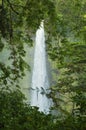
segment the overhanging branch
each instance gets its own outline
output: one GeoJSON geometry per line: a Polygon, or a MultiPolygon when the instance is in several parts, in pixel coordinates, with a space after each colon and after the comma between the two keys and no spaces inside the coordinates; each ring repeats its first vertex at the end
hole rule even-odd
{"type": "Polygon", "coordinates": [[[16,11],[14,9],[12,5],[9,0],[7,0],[7,1],[10,6],[10,7],[14,13],[15,12],[18,16],[20,14],[16,11]]]}

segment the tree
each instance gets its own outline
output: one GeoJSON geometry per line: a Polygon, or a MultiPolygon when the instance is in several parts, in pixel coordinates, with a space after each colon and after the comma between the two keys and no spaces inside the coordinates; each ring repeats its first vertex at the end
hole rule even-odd
{"type": "MultiPolygon", "coordinates": [[[[77,127],[78,126],[74,127],[77,129],[84,130],[86,127],[84,123],[86,122],[84,122],[86,119],[86,106],[86,80],[86,59],[85,61],[86,53],[85,54],[86,46],[86,40],[84,36],[86,36],[84,34],[86,33],[85,26],[85,7],[86,3],[84,0],[82,1],[77,1],[73,0],[72,2],[69,0],[65,1],[67,2],[61,1],[57,1],[57,40],[54,40],[54,44],[51,44],[50,48],[48,52],[50,56],[50,58],[54,61],[57,66],[57,70],[59,71],[58,76],[57,83],[56,85],[51,87],[51,91],[50,98],[51,96],[53,100],[55,105],[54,106],[54,110],[55,108],[58,112],[60,108],[60,113],[61,117],[65,117],[64,116],[68,117],[70,116],[75,121],[77,121],[77,125],[79,122],[81,126],[77,127]]],[[[73,123],[72,125],[74,125],[74,122],[71,123],[73,123]]],[[[70,125],[70,128],[71,130],[71,126],[70,125]]],[[[62,126],[65,127],[67,126],[62,126]]]]}
{"type": "MultiPolygon", "coordinates": [[[[0,31],[1,39],[4,38],[6,42],[6,46],[2,39],[0,42],[1,50],[2,52],[3,48],[8,48],[9,52],[10,52],[9,61],[11,62],[11,66],[7,66],[3,63],[1,61],[0,65],[1,71],[1,76],[0,74],[1,83],[0,81],[1,86],[6,86],[11,88],[11,86],[19,87],[19,79],[22,79],[25,74],[24,71],[26,69],[30,69],[29,65],[24,61],[24,58],[26,54],[26,52],[24,48],[25,44],[28,44],[28,47],[32,46],[32,38],[35,33],[36,29],[39,27],[41,20],[43,20],[44,19],[46,23],[46,18],[48,23],[48,20],[50,24],[49,26],[55,21],[53,20],[52,19],[52,13],[55,18],[55,15],[54,2],[50,1],[46,1],[46,5],[45,2],[42,0],[38,1],[32,0],[34,1],[26,1],[18,0],[14,1],[6,0],[8,1],[2,0],[0,11],[0,31]]],[[[52,29],[54,27],[53,25],[52,29]]]]}
{"type": "Polygon", "coordinates": [[[86,120],[86,86],[86,60],[85,61],[86,54],[85,52],[86,48],[86,40],[85,35],[86,31],[85,26],[85,19],[86,21],[85,14],[85,9],[86,3],[84,0],[82,1],[78,1],[72,0],[74,1],[67,0],[66,2],[57,0],[59,1],[56,1],[57,21],[57,36],[50,45],[48,51],[48,53],[50,57],[57,67],[57,71],[55,71],[57,74],[57,84],[52,86],[51,88],[51,92],[49,96],[52,97],[54,104],[53,109],[57,110],[58,119],[57,117],[57,127],[59,130],[61,129],[70,130],[74,129],[78,130],[85,130],[86,128],[85,122],[86,120]]]}
{"type": "MultiPolygon", "coordinates": [[[[41,130],[48,129],[48,128],[53,125],[49,123],[52,123],[52,119],[51,115],[46,115],[43,113],[38,111],[38,108],[33,108],[28,105],[24,100],[24,96],[21,92],[20,89],[19,80],[23,78],[25,74],[24,71],[26,69],[30,69],[29,65],[24,61],[24,58],[26,54],[26,52],[24,49],[25,44],[28,44],[28,47],[32,46],[32,38],[34,35],[37,28],[39,27],[41,20],[45,20],[46,24],[49,20],[49,25],[50,27],[53,21],[54,24],[54,20],[52,18],[52,13],[55,18],[54,8],[54,4],[52,1],[48,0],[45,1],[41,0],[36,0],[38,1],[32,0],[26,1],[18,0],[12,1],[14,0],[4,0],[0,1],[0,54],[4,49],[8,49],[10,53],[8,60],[10,61],[10,65],[8,65],[2,62],[0,62],[0,113],[0,129],[3,130],[14,130],[12,129],[20,130],[37,129],[41,130]],[[40,125],[39,123],[40,119],[41,121],[40,125]]],[[[55,27],[53,25],[50,31],[55,27]]]]}
{"type": "Polygon", "coordinates": [[[0,129],[3,130],[16,130],[14,129],[19,130],[47,130],[45,129],[53,130],[54,126],[53,122],[52,115],[49,114],[47,115],[42,112],[39,112],[37,107],[33,107],[33,108],[27,104],[24,100],[25,98],[24,96],[19,89],[17,89],[14,91],[7,90],[3,89],[4,90],[0,90],[0,107],[1,105],[0,110],[0,129]],[[40,121],[41,119],[41,123],[40,121]]]}

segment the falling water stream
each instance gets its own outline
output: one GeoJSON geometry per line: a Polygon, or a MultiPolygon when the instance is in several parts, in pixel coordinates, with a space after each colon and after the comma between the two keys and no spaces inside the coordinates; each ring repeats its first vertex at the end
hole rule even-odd
{"type": "Polygon", "coordinates": [[[39,111],[48,112],[49,112],[49,109],[51,105],[51,100],[47,98],[46,93],[47,93],[49,88],[49,84],[47,72],[46,65],[46,56],[45,47],[45,43],[44,28],[43,21],[42,21],[40,26],[36,33],[36,39],[35,43],[36,42],[34,54],[34,62],[33,69],[32,78],[31,93],[31,106],[35,106],[39,107],[39,111]]]}

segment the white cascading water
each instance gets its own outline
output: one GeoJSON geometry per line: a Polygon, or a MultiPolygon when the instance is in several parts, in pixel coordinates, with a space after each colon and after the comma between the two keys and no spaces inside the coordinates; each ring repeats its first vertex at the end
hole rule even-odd
{"type": "Polygon", "coordinates": [[[49,109],[51,105],[51,100],[47,98],[46,94],[49,88],[49,84],[47,72],[46,67],[46,56],[45,47],[45,43],[44,28],[43,21],[42,21],[40,26],[36,33],[36,42],[34,56],[34,63],[32,77],[31,95],[31,106],[35,106],[39,107],[39,111],[47,112],[48,114],[49,110],[49,109]]]}

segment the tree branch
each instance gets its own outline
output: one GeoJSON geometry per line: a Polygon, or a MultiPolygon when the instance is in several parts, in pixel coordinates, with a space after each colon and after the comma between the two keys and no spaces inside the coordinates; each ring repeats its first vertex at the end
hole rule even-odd
{"type": "Polygon", "coordinates": [[[7,0],[7,1],[10,6],[10,7],[14,13],[15,12],[18,16],[20,14],[16,11],[14,9],[12,5],[9,0],[7,0]]]}

